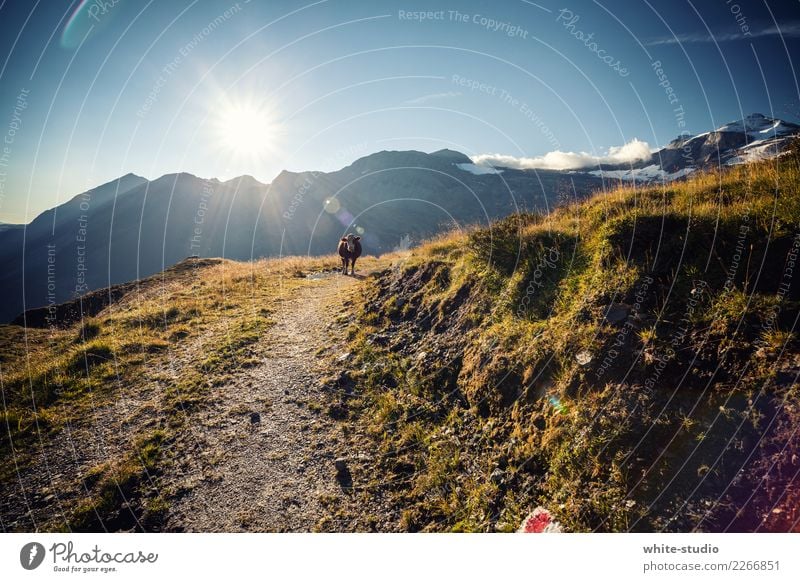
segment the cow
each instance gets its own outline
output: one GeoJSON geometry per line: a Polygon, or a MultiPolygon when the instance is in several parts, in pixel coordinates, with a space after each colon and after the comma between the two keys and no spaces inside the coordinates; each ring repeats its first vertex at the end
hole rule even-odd
{"type": "Polygon", "coordinates": [[[355,275],[355,263],[362,253],[362,249],[360,241],[361,237],[360,236],[356,236],[351,233],[340,239],[338,246],[338,253],[342,259],[342,273],[347,275],[348,265],[349,263],[351,267],[351,274],[355,275]]]}

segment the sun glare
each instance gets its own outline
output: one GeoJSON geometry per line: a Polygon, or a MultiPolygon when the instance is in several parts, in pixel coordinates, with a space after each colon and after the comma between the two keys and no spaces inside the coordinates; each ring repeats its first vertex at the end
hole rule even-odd
{"type": "Polygon", "coordinates": [[[218,123],[222,147],[234,155],[246,157],[258,157],[274,148],[276,135],[276,125],[269,111],[253,105],[230,104],[221,111],[218,123]]]}

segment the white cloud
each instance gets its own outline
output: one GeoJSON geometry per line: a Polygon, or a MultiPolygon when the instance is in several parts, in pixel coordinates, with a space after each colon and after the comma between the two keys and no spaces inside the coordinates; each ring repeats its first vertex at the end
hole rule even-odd
{"type": "Polygon", "coordinates": [[[774,36],[781,36],[785,38],[793,38],[800,37],[800,22],[786,22],[778,26],[773,25],[763,28],[750,30],[746,32],[740,31],[716,34],[712,36],[705,32],[678,34],[673,36],[654,39],[644,43],[649,46],[677,44],[697,43],[726,42],[774,36]]]}
{"type": "Polygon", "coordinates": [[[625,145],[610,147],[606,155],[598,156],[585,152],[565,152],[558,150],[550,152],[542,156],[525,158],[501,154],[479,154],[471,158],[476,165],[504,167],[518,169],[536,169],[559,170],[581,169],[596,166],[600,164],[624,164],[650,159],[652,154],[649,145],[645,142],[634,138],[625,145]]]}
{"type": "Polygon", "coordinates": [[[450,92],[437,93],[425,95],[412,99],[408,100],[403,103],[408,104],[413,104],[411,105],[422,104],[434,100],[443,99],[460,96],[462,94],[459,92],[454,92],[450,91],[450,92]]]}

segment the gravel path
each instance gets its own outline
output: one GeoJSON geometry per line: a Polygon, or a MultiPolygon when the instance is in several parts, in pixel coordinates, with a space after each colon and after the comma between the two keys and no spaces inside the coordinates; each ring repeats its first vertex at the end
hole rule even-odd
{"type": "Polygon", "coordinates": [[[168,471],[165,485],[171,490],[170,516],[165,529],[175,531],[311,531],[326,512],[323,503],[343,494],[333,461],[347,452],[339,449],[340,437],[335,422],[314,404],[322,399],[320,378],[325,373],[319,355],[337,349],[344,338],[339,331],[343,296],[358,280],[336,274],[311,280],[279,304],[274,315],[276,321],[256,348],[261,364],[235,374],[232,381],[218,388],[210,405],[191,415],[190,430],[180,437],[173,448],[174,468],[168,471]]]}

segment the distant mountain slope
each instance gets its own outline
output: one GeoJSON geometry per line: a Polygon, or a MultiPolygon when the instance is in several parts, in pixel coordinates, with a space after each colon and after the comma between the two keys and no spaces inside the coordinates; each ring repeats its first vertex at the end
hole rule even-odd
{"type": "Polygon", "coordinates": [[[558,172],[526,172],[514,170],[476,174],[470,159],[457,151],[443,150],[430,154],[414,151],[384,151],[367,156],[336,172],[281,172],[269,186],[247,175],[224,182],[183,173],[166,175],[152,182],[131,174],[92,190],[40,215],[26,228],[0,231],[0,278],[5,300],[0,308],[0,321],[9,321],[24,310],[63,301],[82,293],[151,275],[191,255],[232,258],[241,260],[269,256],[329,254],[344,231],[357,229],[362,235],[365,253],[376,254],[393,249],[405,237],[413,242],[441,231],[498,218],[520,210],[545,210],[552,206],[558,192],[586,192],[600,187],[603,181],[593,176],[570,177],[558,172]]]}
{"type": "Polygon", "coordinates": [[[23,310],[59,302],[95,289],[144,277],[171,265],[192,253],[193,236],[212,253],[222,255],[224,241],[215,231],[228,223],[231,243],[240,246],[252,239],[252,217],[257,216],[262,196],[261,188],[236,188],[235,184],[205,181],[186,174],[175,174],[150,182],[138,176],[128,175],[75,197],[68,202],[39,216],[26,229],[0,233],[0,262],[3,266],[0,282],[5,300],[0,310],[1,321],[7,321],[23,310]],[[228,207],[235,198],[235,208],[228,207]]]}
{"type": "Polygon", "coordinates": [[[24,225],[18,224],[17,224],[0,223],[0,233],[9,231],[18,230],[24,228],[24,225]]]}

